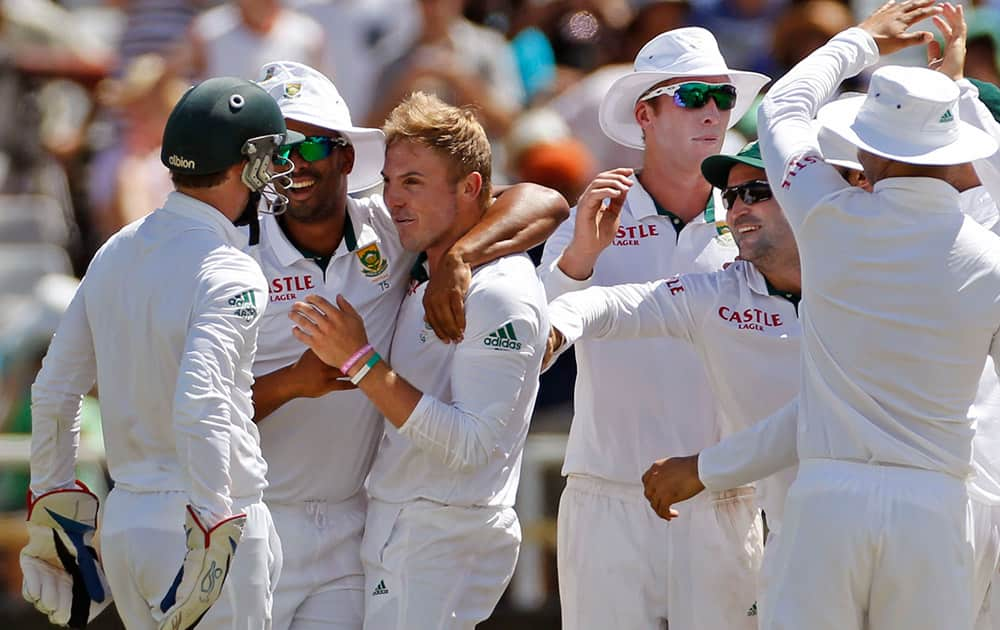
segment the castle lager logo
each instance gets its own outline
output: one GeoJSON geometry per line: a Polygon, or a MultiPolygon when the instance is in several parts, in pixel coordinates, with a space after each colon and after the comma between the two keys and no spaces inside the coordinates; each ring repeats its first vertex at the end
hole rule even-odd
{"type": "Polygon", "coordinates": [[[177,168],[188,169],[196,169],[196,161],[176,155],[170,155],[168,159],[169,165],[177,168]]]}
{"type": "Polygon", "coordinates": [[[298,96],[301,92],[301,82],[289,82],[284,84],[284,96],[287,98],[294,98],[298,96]]]}

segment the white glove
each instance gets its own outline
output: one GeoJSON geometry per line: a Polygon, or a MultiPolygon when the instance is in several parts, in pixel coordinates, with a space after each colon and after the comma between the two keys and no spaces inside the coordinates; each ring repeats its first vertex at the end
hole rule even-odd
{"type": "Polygon", "coordinates": [[[160,604],[160,610],[165,613],[159,624],[159,630],[189,630],[195,627],[214,602],[219,598],[246,521],[246,514],[238,514],[222,521],[210,529],[206,529],[192,508],[188,505],[185,526],[187,551],[181,568],[160,604]]]}
{"type": "Polygon", "coordinates": [[[77,488],[51,491],[33,499],[29,493],[27,525],[30,540],[20,554],[20,564],[23,576],[22,593],[25,599],[47,616],[52,624],[82,629],[113,600],[92,541],[96,528],[99,500],[83,482],[77,481],[77,488]]]}

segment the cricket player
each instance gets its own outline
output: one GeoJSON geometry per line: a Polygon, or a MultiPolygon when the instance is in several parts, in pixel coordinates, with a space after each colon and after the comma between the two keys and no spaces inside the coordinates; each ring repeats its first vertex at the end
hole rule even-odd
{"type": "MultiPolygon", "coordinates": [[[[575,412],[562,473],[569,478],[560,502],[558,522],[558,563],[562,620],[568,630],[616,627],[659,629],[669,620],[672,630],[754,628],[756,619],[746,616],[756,597],[755,575],[762,549],[761,528],[751,487],[695,499],[702,514],[668,524],[657,518],[644,499],[640,477],[651,462],[667,454],[686,453],[689,446],[708,446],[720,438],[719,411],[700,360],[693,347],[676,338],[640,340],[584,341],[576,345],[578,372],[574,398],[575,412]]],[[[643,150],[643,168],[635,174],[626,168],[600,174],[583,195],[573,216],[546,244],[540,271],[549,299],[585,287],[657,280],[680,273],[715,272],[736,255],[720,197],[700,173],[701,160],[720,151],[726,130],[741,118],[768,77],[728,68],[711,33],[701,28],[682,28],[658,35],[637,54],[633,71],[612,84],[600,108],[600,124],[610,139],[643,150]]]]}
{"type": "MultiPolygon", "coordinates": [[[[404,250],[382,196],[349,196],[381,182],[385,145],[382,131],[352,126],[350,114],[333,83],[320,72],[296,62],[273,62],[262,68],[263,86],[279,104],[288,127],[304,134],[308,139],[281,152],[296,167],[289,186],[278,187],[290,200],[282,215],[262,217],[260,245],[250,251],[262,267],[269,289],[269,306],[262,320],[255,370],[254,399],[263,452],[268,464],[268,487],[264,494],[283,544],[284,561],[273,608],[274,630],[361,629],[365,600],[375,596],[365,588],[360,551],[368,500],[363,485],[383,432],[382,413],[335,367],[327,365],[293,335],[288,316],[294,303],[314,294],[333,302],[342,294],[363,317],[371,345],[388,357],[396,318],[418,255],[404,250]]],[[[432,305],[427,320],[457,341],[469,268],[506,253],[522,251],[544,240],[568,211],[567,203],[556,192],[525,184],[503,193],[476,226],[447,249],[435,279],[443,285],[432,305]]]]}
{"type": "Polygon", "coordinates": [[[279,204],[284,200],[271,189],[273,174],[272,158],[278,147],[304,138],[287,130],[278,107],[263,89],[239,78],[215,78],[191,88],[174,107],[164,130],[161,159],[170,171],[176,188],[160,209],[114,234],[95,256],[56,333],[32,390],[33,427],[28,526],[31,539],[21,554],[25,596],[55,624],[82,627],[89,617],[85,593],[96,603],[114,596],[119,614],[128,629],[270,629],[271,598],[281,561],[280,545],[262,496],[266,469],[252,417],[251,374],[260,319],[267,302],[267,286],[258,266],[245,252],[247,239],[233,222],[254,221],[261,193],[279,204]],[[108,466],[115,485],[104,508],[100,546],[109,592],[90,542],[96,524],[97,498],[74,478],[81,397],[96,385],[99,389],[108,466]]]}
{"type": "Polygon", "coordinates": [[[945,75],[922,68],[882,67],[872,75],[869,91],[850,124],[824,121],[823,125],[855,146],[873,192],[844,187],[838,172],[822,160],[809,121],[842,80],[876,62],[881,55],[930,39],[930,33],[907,33],[908,26],[942,11],[929,0],[885,4],[857,27],[837,35],[778,82],[763,101],[758,129],[766,171],[799,242],[803,288],[802,385],[798,401],[797,446],[799,473],[787,496],[784,529],[778,547],[762,620],[762,628],[972,628],[973,614],[969,589],[974,571],[965,478],[971,473],[973,423],[967,417],[987,355],[998,355],[1000,260],[997,237],[962,214],[952,167],[992,155],[998,146],[991,136],[958,119],[959,88],[945,75]]]}
{"type": "Polygon", "coordinates": [[[425,322],[422,299],[427,277],[435,274],[447,250],[482,219],[490,200],[491,149],[481,124],[471,114],[418,91],[399,105],[386,121],[385,197],[405,249],[423,253],[401,307],[392,344],[392,367],[371,346],[362,317],[342,295],[333,304],[316,295],[294,305],[291,315],[296,335],[326,363],[340,367],[384,415],[387,425],[368,483],[370,498],[362,551],[366,580],[365,629],[374,630],[413,628],[469,629],[489,617],[512,575],[521,537],[514,505],[524,443],[538,385],[538,375],[548,329],[544,292],[527,255],[507,256],[475,268],[467,297],[465,335],[458,344],[447,344],[435,337],[425,322]]]}

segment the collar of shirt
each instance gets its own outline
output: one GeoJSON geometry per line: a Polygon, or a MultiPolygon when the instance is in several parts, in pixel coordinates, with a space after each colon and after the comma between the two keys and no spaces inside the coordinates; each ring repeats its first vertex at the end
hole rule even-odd
{"type": "Polygon", "coordinates": [[[748,287],[754,292],[760,295],[767,295],[781,297],[787,300],[797,307],[802,295],[776,289],[758,269],[751,263],[747,261],[735,261],[733,265],[739,265],[739,268],[745,276],[748,287]]]}
{"type": "MultiPolygon", "coordinates": [[[[332,259],[357,251],[379,241],[378,235],[366,210],[352,198],[348,196],[347,213],[345,217],[344,236],[331,258],[332,259]]],[[[293,244],[281,228],[275,216],[270,214],[261,214],[262,231],[267,235],[263,240],[272,250],[280,264],[287,267],[300,260],[314,260],[316,256],[302,251],[293,244]]]]}
{"type": "Polygon", "coordinates": [[[233,224],[222,212],[210,205],[178,191],[173,191],[168,196],[161,210],[185,217],[212,228],[217,233],[222,236],[225,242],[244,251],[248,248],[248,235],[233,224]]]}
{"type": "Polygon", "coordinates": [[[900,198],[894,205],[905,207],[906,211],[916,214],[923,213],[947,213],[959,211],[959,192],[947,182],[936,178],[924,177],[893,177],[877,181],[873,188],[873,194],[890,194],[897,199],[904,196],[914,198],[914,203],[908,203],[900,198]]]}
{"type": "MultiPolygon", "coordinates": [[[[653,216],[664,216],[669,219],[678,235],[686,224],[684,221],[655,201],[645,188],[641,184],[634,174],[631,179],[635,182],[626,199],[625,206],[633,217],[638,220],[653,216]]],[[[715,223],[720,234],[727,230],[725,223],[726,216],[724,210],[720,213],[716,209],[723,209],[720,190],[713,188],[706,205],[705,211],[687,223],[715,223]]]]}

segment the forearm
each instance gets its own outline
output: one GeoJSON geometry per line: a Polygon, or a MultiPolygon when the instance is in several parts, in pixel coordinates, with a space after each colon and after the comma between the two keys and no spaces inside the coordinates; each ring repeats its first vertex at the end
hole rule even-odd
{"type": "Polygon", "coordinates": [[[507,255],[523,252],[544,242],[569,215],[569,208],[565,199],[556,191],[534,184],[518,184],[507,189],[488,209],[479,223],[454,244],[451,251],[469,265],[475,267],[507,255]]]}
{"type": "Polygon", "coordinates": [[[723,490],[741,486],[762,479],[797,463],[797,436],[798,398],[795,399],[767,418],[759,421],[749,428],[726,437],[718,443],[700,452],[698,460],[699,478],[709,490],[723,490]]]}
{"type": "Polygon", "coordinates": [[[291,365],[268,374],[256,377],[252,392],[254,412],[254,422],[258,423],[289,401],[300,396],[298,385],[299,381],[295,376],[291,365]]]}
{"type": "MultiPolygon", "coordinates": [[[[359,387],[388,421],[398,428],[402,427],[406,422],[419,402],[423,394],[409,383],[391,368],[383,359],[373,366],[365,377],[358,383],[359,387]]],[[[357,362],[356,367],[350,372],[353,376],[371,355],[371,353],[357,362]]]]}
{"type": "Polygon", "coordinates": [[[384,362],[379,361],[360,382],[359,386],[388,420],[417,446],[439,458],[450,468],[456,470],[482,465],[487,459],[492,448],[487,421],[422,393],[397,374],[384,362]]]}

